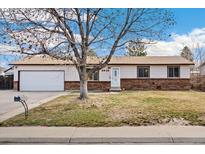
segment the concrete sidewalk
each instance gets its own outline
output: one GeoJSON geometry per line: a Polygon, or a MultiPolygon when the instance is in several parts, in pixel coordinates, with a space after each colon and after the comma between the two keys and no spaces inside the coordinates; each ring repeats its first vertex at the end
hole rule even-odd
{"type": "Polygon", "coordinates": [[[84,144],[115,143],[121,143],[125,144],[138,143],[136,144],[145,143],[152,143],[183,144],[205,144],[205,127],[195,126],[146,126],[144,127],[96,127],[90,128],[84,127],[0,127],[0,144],[27,143],[50,143],[73,144],[84,144]]]}

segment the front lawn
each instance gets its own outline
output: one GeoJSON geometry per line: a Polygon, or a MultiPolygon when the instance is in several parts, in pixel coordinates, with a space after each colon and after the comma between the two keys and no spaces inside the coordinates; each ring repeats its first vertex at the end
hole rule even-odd
{"type": "Polygon", "coordinates": [[[70,95],[60,97],[30,111],[28,119],[24,120],[23,114],[14,117],[2,123],[1,126],[73,126],[88,126],[92,127],[99,126],[119,126],[128,125],[132,126],[149,125],[156,125],[160,124],[165,125],[205,125],[205,93],[201,92],[191,91],[129,91],[125,92],[122,92],[118,94],[90,94],[89,99],[83,102],[77,99],[78,94],[76,93],[68,94],[70,95]]]}

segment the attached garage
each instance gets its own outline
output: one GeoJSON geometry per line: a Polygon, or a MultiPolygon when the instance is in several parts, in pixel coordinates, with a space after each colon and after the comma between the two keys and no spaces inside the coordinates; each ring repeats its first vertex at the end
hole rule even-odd
{"type": "Polygon", "coordinates": [[[37,71],[31,70],[33,71],[19,71],[19,90],[22,91],[64,91],[64,71],[45,71],[41,70],[37,71]]]}

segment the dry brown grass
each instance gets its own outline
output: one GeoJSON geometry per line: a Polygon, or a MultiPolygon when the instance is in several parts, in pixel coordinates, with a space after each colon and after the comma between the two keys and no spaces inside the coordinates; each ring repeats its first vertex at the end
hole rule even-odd
{"type": "Polygon", "coordinates": [[[145,125],[168,124],[193,125],[205,125],[205,93],[201,92],[191,91],[128,91],[126,92],[122,92],[118,94],[90,94],[89,100],[81,101],[77,98],[78,94],[71,94],[67,96],[63,96],[56,99],[38,107],[30,111],[29,118],[25,121],[22,114],[10,119],[6,121],[1,124],[3,126],[41,125],[46,126],[111,126],[134,125],[145,125]]]}

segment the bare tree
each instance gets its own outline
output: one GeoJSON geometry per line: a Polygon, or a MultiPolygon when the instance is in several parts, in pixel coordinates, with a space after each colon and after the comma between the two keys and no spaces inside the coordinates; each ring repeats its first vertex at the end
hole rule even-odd
{"type": "Polygon", "coordinates": [[[199,66],[205,62],[205,52],[204,47],[203,47],[198,43],[196,43],[196,45],[194,49],[194,57],[195,61],[197,64],[197,66],[199,66]]]}
{"type": "Polygon", "coordinates": [[[47,8],[43,9],[0,9],[2,24],[7,35],[4,40],[9,40],[4,43],[17,47],[17,50],[13,50],[13,52],[18,52],[22,54],[34,55],[37,54],[46,54],[59,59],[72,61],[75,65],[78,71],[80,80],[80,98],[84,99],[88,97],[87,82],[88,75],[105,67],[110,61],[115,52],[120,49],[131,40],[144,38],[149,39],[162,39],[166,29],[174,24],[172,13],[168,10],[164,9],[88,9],[64,9],[47,8]],[[88,64],[87,60],[89,49],[103,49],[107,51],[107,56],[99,59],[99,64],[95,65],[93,68],[86,71],[88,64]]]}
{"type": "Polygon", "coordinates": [[[147,46],[145,45],[149,44],[142,40],[137,40],[135,41],[130,41],[126,47],[127,49],[127,51],[125,55],[128,56],[145,56],[147,55],[146,48],[147,50],[147,46]]]}
{"type": "Polygon", "coordinates": [[[92,49],[89,49],[88,54],[88,56],[95,57],[97,57],[97,53],[92,49]]]}
{"type": "Polygon", "coordinates": [[[194,59],[193,54],[190,48],[186,46],[182,49],[181,56],[183,57],[190,61],[193,61],[194,59]]]}

